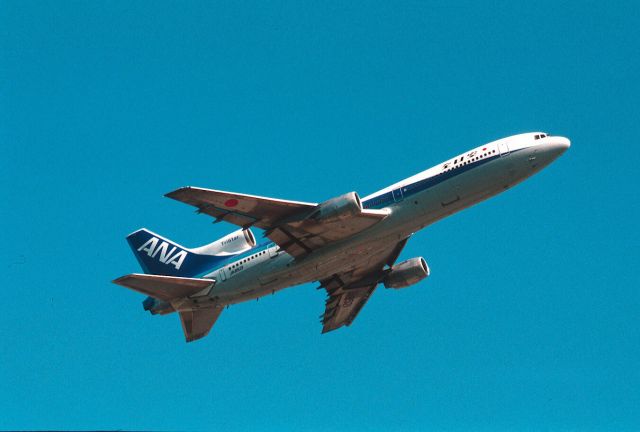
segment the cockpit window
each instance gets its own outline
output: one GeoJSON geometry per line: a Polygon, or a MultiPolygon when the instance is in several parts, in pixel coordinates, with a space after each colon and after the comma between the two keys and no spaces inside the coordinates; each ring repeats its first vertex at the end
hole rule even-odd
{"type": "Polygon", "coordinates": [[[546,134],[536,134],[534,137],[535,140],[542,139],[540,138],[544,138],[548,135],[546,134]]]}

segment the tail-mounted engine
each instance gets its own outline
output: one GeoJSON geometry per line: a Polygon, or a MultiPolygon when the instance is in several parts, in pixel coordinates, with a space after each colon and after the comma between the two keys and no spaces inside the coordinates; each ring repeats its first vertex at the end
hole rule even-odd
{"type": "Polygon", "coordinates": [[[175,310],[171,304],[165,301],[161,300],[152,297],[148,297],[142,302],[144,310],[148,311],[154,315],[158,314],[163,315],[171,313],[175,311],[175,310]]]}
{"type": "Polygon", "coordinates": [[[213,255],[235,255],[247,251],[256,245],[256,241],[254,236],[250,229],[240,229],[210,244],[197,248],[191,250],[191,252],[198,254],[213,255]]]}
{"type": "Polygon", "coordinates": [[[386,288],[391,288],[398,289],[407,287],[420,281],[429,276],[430,272],[429,268],[423,257],[417,257],[404,261],[393,266],[391,270],[383,280],[383,283],[386,288]]]}

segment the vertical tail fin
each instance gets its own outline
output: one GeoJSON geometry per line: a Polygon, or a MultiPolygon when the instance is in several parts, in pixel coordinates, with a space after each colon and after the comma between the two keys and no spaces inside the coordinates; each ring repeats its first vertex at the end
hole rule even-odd
{"type": "Polygon", "coordinates": [[[195,252],[144,228],[138,230],[127,236],[127,241],[145,273],[150,274],[184,277],[194,277],[212,269],[217,263],[226,259],[228,257],[195,252]]]}

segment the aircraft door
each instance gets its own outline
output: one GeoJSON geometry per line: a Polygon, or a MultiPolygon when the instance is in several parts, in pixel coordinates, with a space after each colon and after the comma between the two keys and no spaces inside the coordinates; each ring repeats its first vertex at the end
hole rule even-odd
{"type": "Polygon", "coordinates": [[[501,157],[507,156],[509,153],[510,152],[507,144],[506,141],[501,141],[500,143],[499,141],[498,147],[500,154],[501,157]]]}
{"type": "Polygon", "coordinates": [[[225,281],[226,280],[226,276],[225,269],[224,267],[219,270],[219,274],[218,272],[221,281],[225,281]]]}
{"type": "Polygon", "coordinates": [[[394,202],[399,202],[403,200],[403,197],[402,188],[399,188],[394,190],[393,191],[392,193],[393,195],[394,202]]]}
{"type": "Polygon", "coordinates": [[[270,258],[275,258],[278,254],[280,248],[273,243],[269,245],[268,249],[270,258]]]}

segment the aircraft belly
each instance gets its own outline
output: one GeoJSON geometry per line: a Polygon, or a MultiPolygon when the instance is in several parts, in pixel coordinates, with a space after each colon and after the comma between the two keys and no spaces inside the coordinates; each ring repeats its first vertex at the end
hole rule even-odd
{"type": "MultiPolygon", "coordinates": [[[[391,207],[392,211],[391,216],[370,228],[351,237],[316,250],[306,257],[295,259],[282,251],[277,257],[236,274],[213,288],[211,295],[219,297],[221,301],[231,304],[254,299],[288,287],[326,278],[337,273],[343,273],[366,265],[374,254],[405,238],[414,232],[449,215],[479,202],[504,190],[507,175],[505,161],[499,159],[481,168],[469,171],[421,192],[404,198],[404,200],[391,207]]],[[[515,162],[512,154],[510,164],[515,162]]]]}

